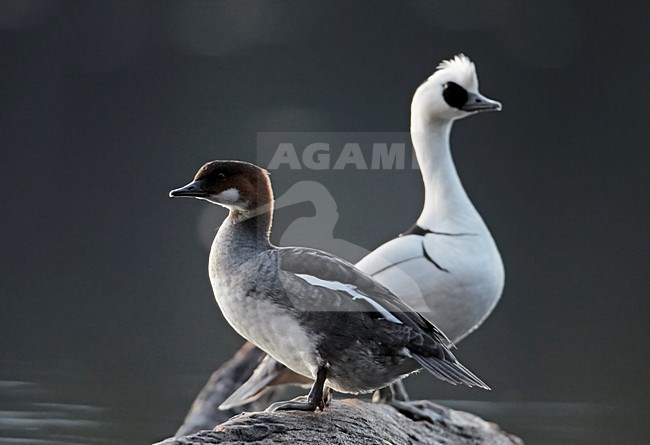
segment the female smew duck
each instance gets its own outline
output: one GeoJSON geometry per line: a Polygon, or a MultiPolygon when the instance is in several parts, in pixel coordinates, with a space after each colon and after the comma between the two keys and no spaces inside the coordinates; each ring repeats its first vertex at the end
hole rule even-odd
{"type": "Polygon", "coordinates": [[[238,333],[294,372],[315,381],[306,401],[275,402],[269,409],[313,410],[324,407],[329,399],[329,388],[344,393],[367,393],[386,386],[422,368],[448,383],[487,388],[485,384],[457,361],[449,350],[449,342],[442,332],[413,310],[386,288],[351,264],[330,254],[315,249],[291,247],[278,249],[269,242],[273,203],[271,185],[266,171],[252,164],[235,161],[214,161],[203,166],[188,185],[170,192],[170,196],[199,198],[229,208],[229,215],[219,229],[210,251],[209,274],[217,302],[225,318],[238,333]]]}

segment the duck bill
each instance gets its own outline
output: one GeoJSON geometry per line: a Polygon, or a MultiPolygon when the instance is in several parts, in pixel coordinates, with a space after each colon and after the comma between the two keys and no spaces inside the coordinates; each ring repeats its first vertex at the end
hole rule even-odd
{"type": "Polygon", "coordinates": [[[169,192],[169,197],[191,197],[204,198],[209,196],[209,193],[204,189],[202,181],[194,181],[180,188],[173,190],[169,192]]]}
{"type": "Polygon", "coordinates": [[[502,104],[499,102],[488,98],[478,93],[469,93],[467,102],[460,108],[464,111],[471,112],[498,111],[502,111],[502,104]]]}

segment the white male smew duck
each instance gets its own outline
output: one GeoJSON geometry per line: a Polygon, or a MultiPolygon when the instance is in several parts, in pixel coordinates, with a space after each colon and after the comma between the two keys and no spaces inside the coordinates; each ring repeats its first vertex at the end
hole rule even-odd
{"type": "Polygon", "coordinates": [[[269,241],[273,204],[271,185],[266,171],[252,164],[236,161],[213,161],[203,166],[188,185],[170,192],[170,197],[195,197],[229,208],[229,215],[219,228],[210,252],[209,273],[216,299],[225,318],[238,333],[297,374],[315,380],[306,401],[275,402],[269,410],[322,410],[329,400],[329,388],[346,393],[366,393],[385,387],[422,367],[443,381],[488,389],[486,385],[456,360],[449,350],[449,341],[436,327],[414,311],[387,289],[349,263],[325,252],[307,248],[276,248],[269,241]]]}
{"type": "MultiPolygon", "coordinates": [[[[385,286],[438,327],[456,344],[478,327],[488,316],[499,301],[504,285],[504,269],[498,249],[488,229],[464,190],[453,162],[450,147],[450,133],[454,121],[482,111],[499,111],[502,105],[479,94],[475,65],[462,54],[440,64],[435,72],[416,90],[411,107],[411,136],[425,186],[424,206],[416,224],[404,233],[379,247],[357,263],[357,267],[385,286]]],[[[304,383],[304,378],[295,375],[268,356],[248,380],[220,406],[224,409],[240,405],[254,399],[274,384],[304,383]]],[[[390,391],[376,396],[375,400],[392,402],[390,391]]],[[[399,383],[393,389],[400,400],[407,397],[399,383]]],[[[398,406],[402,412],[408,410],[398,406]]]]}

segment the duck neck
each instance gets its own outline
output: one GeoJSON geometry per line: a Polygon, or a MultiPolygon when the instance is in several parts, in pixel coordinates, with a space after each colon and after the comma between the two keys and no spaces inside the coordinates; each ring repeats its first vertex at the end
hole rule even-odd
{"type": "Polygon", "coordinates": [[[273,207],[272,202],[246,211],[231,209],[229,215],[220,227],[212,247],[213,253],[223,254],[244,259],[248,256],[270,248],[271,245],[269,240],[273,207]]]}
{"type": "Polygon", "coordinates": [[[414,116],[411,123],[411,136],[423,179],[425,190],[425,198],[423,210],[417,222],[419,226],[429,230],[452,233],[467,232],[475,232],[483,228],[484,224],[464,190],[453,161],[450,148],[450,135],[453,121],[424,121],[414,116]]]}

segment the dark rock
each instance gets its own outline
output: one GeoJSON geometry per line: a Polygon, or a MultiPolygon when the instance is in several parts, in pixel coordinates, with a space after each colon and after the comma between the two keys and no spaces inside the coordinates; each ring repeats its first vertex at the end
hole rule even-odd
{"type": "Polygon", "coordinates": [[[333,400],[333,403],[323,411],[310,412],[288,411],[243,413],[219,425],[211,431],[202,431],[187,436],[171,438],[163,441],[157,445],[250,444],[361,444],[365,445],[448,444],[475,445],[484,444],[501,445],[524,444],[519,438],[503,431],[496,425],[469,413],[444,408],[445,422],[414,421],[398,412],[388,405],[367,403],[358,399],[333,400]]]}

